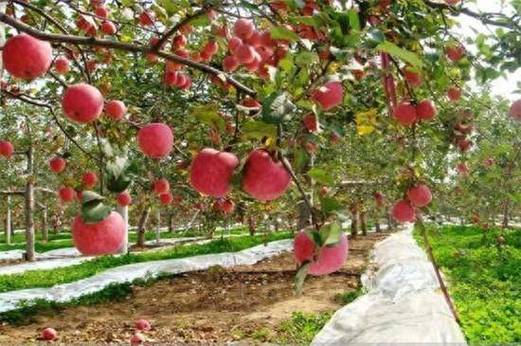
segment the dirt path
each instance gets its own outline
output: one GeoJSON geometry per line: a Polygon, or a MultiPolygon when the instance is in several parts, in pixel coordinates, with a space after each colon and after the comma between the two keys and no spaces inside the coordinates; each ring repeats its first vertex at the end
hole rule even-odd
{"type": "Polygon", "coordinates": [[[333,311],[342,306],[337,295],[356,289],[359,285],[359,278],[367,263],[368,253],[376,241],[382,239],[385,235],[372,234],[366,238],[362,237],[350,242],[350,255],[341,271],[325,277],[310,277],[306,280],[303,296],[296,297],[293,292],[293,281],[295,266],[292,254],[288,253],[266,260],[251,266],[240,266],[227,270],[217,267],[205,271],[179,275],[159,281],[146,287],[134,286],[132,295],[121,301],[92,306],[72,307],[53,315],[38,314],[33,323],[23,326],[0,325],[0,344],[36,341],[41,330],[49,325],[59,332],[59,341],[67,344],[82,342],[110,343],[127,342],[133,333],[133,321],[143,317],[152,321],[153,329],[145,334],[148,342],[190,343],[221,343],[241,340],[250,343],[276,340],[277,328],[281,321],[288,319],[294,311],[315,312],[333,311]],[[269,332],[260,334],[260,330],[269,332]]]}

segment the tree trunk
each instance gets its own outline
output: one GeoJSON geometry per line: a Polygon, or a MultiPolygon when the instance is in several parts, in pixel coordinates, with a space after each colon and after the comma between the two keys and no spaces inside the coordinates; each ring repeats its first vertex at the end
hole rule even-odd
{"type": "Polygon", "coordinates": [[[375,222],[375,230],[377,233],[381,233],[382,232],[380,223],[378,219],[376,219],[375,222]]]}
{"type": "Polygon", "coordinates": [[[48,220],[48,212],[47,207],[44,207],[42,210],[42,226],[41,224],[42,230],[42,241],[45,243],[49,242],[48,241],[48,226],[47,228],[48,220]]]}
{"type": "Polygon", "coordinates": [[[120,214],[122,217],[124,221],[125,225],[125,231],[124,240],[120,250],[121,255],[122,254],[126,254],[128,253],[129,233],[128,212],[128,206],[124,206],[124,207],[118,205],[116,208],[116,212],[120,214]]]}
{"type": "Polygon", "coordinates": [[[509,226],[509,201],[505,201],[503,205],[503,215],[502,228],[508,228],[509,226]]]}
{"type": "Polygon", "coordinates": [[[248,215],[248,228],[250,236],[254,236],[256,231],[255,219],[254,218],[252,215],[248,215]]]}
{"type": "Polygon", "coordinates": [[[168,218],[168,230],[170,233],[174,233],[174,212],[170,212],[168,218]]]}
{"type": "Polygon", "coordinates": [[[307,227],[312,224],[311,217],[311,213],[308,207],[305,202],[305,201],[302,200],[298,202],[297,206],[298,212],[297,231],[299,231],[307,227]]]}
{"type": "Polygon", "coordinates": [[[351,236],[352,238],[356,238],[358,234],[359,218],[359,216],[358,211],[356,207],[352,207],[351,210],[352,219],[351,226],[351,236]]]}
{"type": "Polygon", "coordinates": [[[138,231],[137,246],[141,247],[145,246],[145,231],[146,223],[147,223],[150,212],[150,207],[146,206],[143,210],[139,219],[137,233],[138,231]]]}
{"type": "Polygon", "coordinates": [[[155,238],[156,244],[158,244],[160,243],[161,235],[161,215],[159,207],[156,212],[156,227],[155,238]]]}
{"type": "Polygon", "coordinates": [[[365,236],[367,236],[368,231],[367,228],[366,217],[366,213],[365,211],[360,213],[360,221],[362,233],[365,236]]]}
{"type": "Polygon", "coordinates": [[[393,223],[392,218],[390,213],[386,213],[387,225],[387,231],[391,231],[393,228],[393,223]]]}
{"type": "Polygon", "coordinates": [[[11,243],[11,237],[12,229],[11,216],[12,212],[11,207],[11,196],[7,194],[7,202],[6,221],[5,238],[6,244],[10,245],[11,243]]]}
{"type": "Polygon", "coordinates": [[[30,146],[27,152],[27,179],[25,193],[25,218],[26,228],[25,232],[26,242],[26,246],[25,259],[28,261],[35,261],[35,245],[34,222],[33,214],[34,212],[34,194],[33,159],[33,150],[31,146],[30,146]]]}

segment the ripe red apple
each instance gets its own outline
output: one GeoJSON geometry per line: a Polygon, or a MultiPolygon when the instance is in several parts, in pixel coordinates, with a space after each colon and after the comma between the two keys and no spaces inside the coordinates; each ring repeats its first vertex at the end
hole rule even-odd
{"type": "Polygon", "coordinates": [[[236,49],[235,54],[238,60],[241,64],[248,64],[253,62],[255,58],[255,53],[256,53],[253,47],[247,44],[242,44],[236,49]]]}
{"type": "Polygon", "coordinates": [[[5,42],[2,51],[3,67],[14,77],[26,80],[32,80],[46,73],[52,62],[52,49],[50,44],[46,41],[42,41],[24,33],[13,36],[5,42]]]}
{"type": "Polygon", "coordinates": [[[311,263],[309,267],[308,273],[315,276],[323,275],[327,275],[340,269],[346,260],[348,255],[348,240],[344,232],[340,238],[340,242],[332,246],[324,246],[318,249],[315,243],[306,232],[302,231],[295,237],[294,244],[294,253],[296,261],[300,264],[305,261],[310,261],[311,263]]]}
{"type": "Polygon", "coordinates": [[[66,160],[61,157],[57,156],[57,157],[52,158],[49,162],[50,169],[55,173],[60,173],[65,169],[66,165],[66,160]]]}
{"type": "Polygon", "coordinates": [[[105,111],[107,115],[111,118],[115,120],[119,120],[123,118],[127,111],[127,109],[125,105],[122,101],[116,100],[112,100],[105,104],[105,111]]]}
{"type": "Polygon", "coordinates": [[[317,118],[313,113],[309,113],[311,114],[306,115],[303,119],[304,126],[306,127],[307,131],[313,133],[313,132],[317,132],[319,129],[319,123],[317,118]]]}
{"type": "Polygon", "coordinates": [[[267,201],[273,200],[278,198],[285,193],[291,181],[291,177],[282,162],[276,162],[272,157],[268,151],[261,149],[256,149],[250,153],[244,166],[242,181],[242,189],[252,197],[258,200],[267,201]]]}
{"type": "Polygon", "coordinates": [[[65,115],[72,120],[84,124],[94,121],[99,117],[103,110],[104,101],[101,93],[98,89],[91,85],[83,83],[79,83],[68,87],[65,92],[62,99],[62,107],[65,115]]]}
{"type": "Polygon", "coordinates": [[[432,195],[429,187],[423,184],[420,184],[410,188],[407,193],[408,198],[412,205],[419,207],[424,207],[428,205],[432,200],[432,195]]]}
{"type": "Polygon", "coordinates": [[[6,158],[10,158],[12,155],[14,151],[14,147],[11,142],[3,140],[1,141],[0,142],[0,155],[6,158]]]}
{"type": "Polygon", "coordinates": [[[95,8],[95,12],[96,16],[104,18],[108,18],[109,10],[104,6],[98,6],[95,8]]]}
{"type": "Polygon", "coordinates": [[[113,35],[117,32],[117,28],[115,24],[112,22],[108,20],[104,21],[103,22],[100,28],[103,33],[107,35],[113,35]]]}
{"type": "Polygon", "coordinates": [[[459,163],[458,165],[457,163],[456,169],[461,176],[468,176],[469,172],[469,169],[466,163],[459,163]]]}
{"type": "Polygon", "coordinates": [[[460,3],[461,0],[445,0],[445,3],[449,5],[455,5],[459,3],[460,3]]]}
{"type": "Polygon", "coordinates": [[[160,194],[168,192],[170,190],[170,186],[168,180],[164,178],[162,178],[155,180],[153,183],[153,189],[156,194],[160,194]]]}
{"type": "Polygon", "coordinates": [[[124,221],[120,214],[116,212],[111,212],[105,219],[97,223],[85,223],[81,216],[77,216],[74,221],[72,227],[72,232],[73,242],[76,248],[84,255],[92,256],[97,255],[101,255],[114,254],[120,251],[123,246],[126,226],[124,221]]]}
{"type": "Polygon", "coordinates": [[[458,61],[464,56],[465,50],[463,46],[459,44],[453,44],[455,45],[451,45],[446,48],[446,52],[447,56],[451,61],[456,62],[458,61]]]}
{"type": "Polygon", "coordinates": [[[244,40],[248,39],[252,36],[255,29],[253,22],[249,20],[245,19],[239,19],[235,22],[234,27],[234,33],[240,38],[244,40]]]}
{"type": "Polygon", "coordinates": [[[155,20],[155,16],[154,12],[148,11],[144,11],[140,13],[139,18],[139,23],[143,26],[149,26],[153,25],[155,20]]]}
{"type": "Polygon", "coordinates": [[[142,334],[138,333],[136,333],[131,337],[130,342],[130,344],[133,345],[140,345],[144,343],[145,342],[145,338],[142,334]]]}
{"type": "Polygon", "coordinates": [[[59,189],[58,194],[60,198],[63,202],[72,202],[74,199],[76,195],[76,194],[75,190],[71,187],[68,187],[64,186],[59,189]]]}
{"type": "Polygon", "coordinates": [[[243,45],[243,43],[241,39],[237,37],[233,36],[235,37],[231,37],[228,42],[228,47],[230,51],[232,54],[236,54],[237,51],[239,47],[243,45]]]}
{"type": "Polygon", "coordinates": [[[337,81],[332,81],[327,83],[312,93],[311,98],[312,100],[320,105],[322,109],[326,111],[331,109],[341,104],[343,100],[343,95],[344,91],[341,82],[337,81]]]}
{"type": "Polygon", "coordinates": [[[405,200],[401,200],[396,203],[393,207],[391,213],[393,217],[397,222],[401,223],[410,222],[414,222],[416,219],[416,214],[414,209],[411,205],[409,201],[405,200]]]}
{"type": "Polygon", "coordinates": [[[472,145],[472,141],[471,141],[467,139],[461,139],[457,141],[457,145],[460,151],[462,152],[466,152],[470,149],[472,145]]]}
{"type": "Polygon", "coordinates": [[[151,324],[148,320],[144,319],[140,319],[136,321],[134,325],[136,330],[143,331],[147,331],[151,330],[151,324]]]}
{"type": "Polygon", "coordinates": [[[447,95],[450,100],[450,101],[454,102],[458,101],[461,97],[462,93],[461,89],[457,87],[450,87],[447,92],[447,95]]]}
{"type": "Polygon", "coordinates": [[[137,136],[137,141],[140,149],[143,154],[151,158],[159,159],[168,156],[172,149],[174,137],[172,131],[168,125],[161,123],[151,123],[139,129],[137,136]]]}
{"type": "Polygon", "coordinates": [[[98,178],[95,172],[91,171],[86,171],[88,172],[85,172],[82,178],[82,180],[84,187],[89,189],[90,188],[94,187],[97,183],[98,182],[98,178]]]}
{"type": "Polygon", "coordinates": [[[223,60],[223,70],[226,72],[233,72],[238,68],[240,63],[239,63],[238,59],[234,56],[226,56],[223,60]]]}
{"type": "Polygon", "coordinates": [[[165,205],[169,205],[173,200],[173,195],[169,192],[164,192],[166,193],[162,193],[159,195],[159,199],[161,203],[161,204],[165,205]]]}
{"type": "Polygon", "coordinates": [[[217,42],[212,40],[213,41],[208,41],[204,47],[203,48],[203,53],[204,51],[207,55],[211,56],[215,55],[218,51],[219,47],[217,42]]]}
{"type": "Polygon", "coordinates": [[[70,70],[70,63],[68,59],[66,57],[60,56],[54,61],[54,68],[56,72],[57,73],[62,75],[67,74],[70,70]]]}
{"type": "Polygon", "coordinates": [[[422,100],[417,104],[416,109],[416,114],[419,120],[431,120],[436,116],[437,112],[437,110],[434,104],[429,100],[422,100]]]}
{"type": "Polygon", "coordinates": [[[117,202],[119,206],[124,207],[129,205],[132,203],[132,199],[130,194],[126,191],[119,193],[117,197],[117,202]]]}
{"type": "Polygon", "coordinates": [[[510,115],[514,120],[521,121],[521,99],[512,103],[509,113],[510,115]]]}
{"type": "Polygon", "coordinates": [[[44,329],[43,329],[41,333],[41,339],[47,341],[52,341],[56,339],[57,337],[57,332],[55,329],[48,327],[44,329]]]}
{"type": "Polygon", "coordinates": [[[393,114],[396,120],[403,126],[407,127],[411,126],[416,122],[417,118],[417,114],[416,107],[407,101],[403,101],[393,108],[393,114]]]}
{"type": "Polygon", "coordinates": [[[217,197],[221,197],[229,193],[231,189],[231,180],[233,173],[239,162],[238,158],[234,154],[227,152],[223,152],[210,148],[205,148],[198,153],[192,162],[190,174],[190,182],[193,188],[203,194],[217,197]]]}

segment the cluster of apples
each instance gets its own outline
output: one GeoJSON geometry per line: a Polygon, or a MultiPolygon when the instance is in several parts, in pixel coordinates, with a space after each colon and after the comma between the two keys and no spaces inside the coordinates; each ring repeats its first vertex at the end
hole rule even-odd
{"type": "MultiPolygon", "coordinates": [[[[145,319],[138,319],[134,324],[135,332],[130,340],[130,345],[138,345],[143,344],[146,340],[142,333],[149,331],[152,329],[151,323],[145,319]]],[[[51,327],[47,327],[42,330],[40,335],[40,339],[46,341],[54,341],[58,339],[58,334],[56,330],[51,327]]]]}
{"type": "Polygon", "coordinates": [[[422,208],[427,206],[431,203],[432,199],[432,194],[428,186],[424,184],[418,184],[411,187],[407,192],[407,197],[395,203],[392,208],[391,214],[396,221],[400,223],[410,222],[414,222],[416,219],[416,212],[415,208],[422,208]]]}
{"type": "MultiPolygon", "coordinates": [[[[287,189],[291,181],[291,176],[281,162],[274,159],[271,153],[264,149],[255,149],[248,155],[242,171],[242,189],[253,198],[262,201],[270,201],[279,198],[287,189]]],[[[190,172],[190,182],[192,187],[199,192],[205,195],[222,198],[229,194],[232,189],[232,185],[231,181],[235,170],[239,165],[239,159],[232,153],[217,150],[210,148],[204,148],[195,157],[192,162],[190,172]]]]}
{"type": "Polygon", "coordinates": [[[462,153],[466,152],[471,148],[473,143],[468,137],[472,133],[473,125],[469,122],[472,120],[472,116],[469,112],[465,111],[466,112],[462,112],[462,115],[454,125],[453,128],[453,138],[454,143],[462,153]]]}
{"type": "Polygon", "coordinates": [[[263,78],[268,77],[268,66],[277,66],[279,60],[285,56],[288,50],[288,43],[281,40],[273,40],[269,31],[257,31],[252,21],[245,19],[239,19],[233,24],[234,35],[228,39],[228,48],[230,54],[225,57],[222,62],[223,70],[227,72],[232,72],[236,70],[241,66],[250,72],[254,73],[263,78]]]}
{"type": "Polygon", "coordinates": [[[404,100],[397,105],[393,108],[393,115],[399,124],[406,127],[409,127],[420,121],[426,121],[431,120],[437,115],[437,110],[435,106],[432,101],[428,100],[421,100],[418,104],[414,104],[409,101],[404,100]]]}

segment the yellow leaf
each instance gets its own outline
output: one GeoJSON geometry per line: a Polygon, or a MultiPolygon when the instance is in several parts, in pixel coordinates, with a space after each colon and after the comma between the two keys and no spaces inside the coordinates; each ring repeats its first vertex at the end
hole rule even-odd
{"type": "Polygon", "coordinates": [[[357,127],[357,131],[360,136],[370,134],[375,131],[377,124],[377,113],[376,109],[372,109],[364,112],[360,112],[355,115],[355,120],[357,127]]]}

